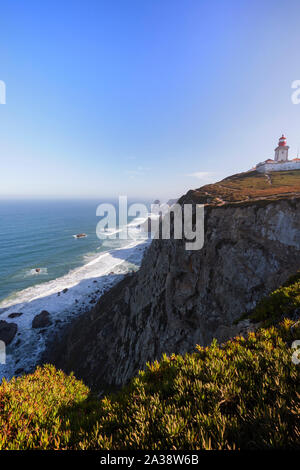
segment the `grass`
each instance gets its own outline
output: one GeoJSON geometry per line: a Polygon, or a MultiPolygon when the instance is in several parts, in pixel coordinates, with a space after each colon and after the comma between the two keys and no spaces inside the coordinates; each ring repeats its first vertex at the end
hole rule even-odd
{"type": "MultiPolygon", "coordinates": [[[[155,450],[246,449],[300,448],[299,366],[292,362],[291,343],[300,337],[300,323],[285,318],[280,324],[261,329],[245,338],[237,336],[220,347],[215,340],[208,348],[197,347],[193,354],[163,356],[161,360],[153,362],[118,393],[100,399],[94,396],[84,384],[72,375],[67,376],[50,365],[38,367],[34,373],[2,382],[0,389],[0,449],[151,449],[155,450]]],[[[299,305],[299,274],[265,300],[263,311],[258,309],[256,314],[263,318],[270,314],[273,322],[299,305]]]]}
{"type": "Polygon", "coordinates": [[[226,202],[233,202],[248,201],[254,199],[274,197],[300,192],[300,170],[290,170],[292,171],[270,172],[268,180],[266,175],[255,171],[234,175],[214,184],[209,184],[189,193],[195,200],[195,202],[216,204],[220,203],[220,199],[226,202]]]}

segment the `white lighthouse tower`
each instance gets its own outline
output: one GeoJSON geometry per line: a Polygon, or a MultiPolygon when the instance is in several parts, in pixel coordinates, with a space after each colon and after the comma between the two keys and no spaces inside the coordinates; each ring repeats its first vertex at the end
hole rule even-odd
{"type": "Polygon", "coordinates": [[[286,145],[287,141],[285,136],[283,134],[279,140],[278,146],[275,150],[275,156],[274,160],[277,162],[287,162],[288,160],[288,154],[289,146],[286,145]]]}
{"type": "Polygon", "coordinates": [[[275,156],[274,160],[268,159],[264,161],[259,163],[255,166],[255,170],[262,173],[277,171],[296,170],[300,170],[300,158],[294,158],[289,161],[288,156],[289,146],[286,145],[287,141],[286,137],[283,134],[280,139],[277,147],[275,150],[275,156]]]}

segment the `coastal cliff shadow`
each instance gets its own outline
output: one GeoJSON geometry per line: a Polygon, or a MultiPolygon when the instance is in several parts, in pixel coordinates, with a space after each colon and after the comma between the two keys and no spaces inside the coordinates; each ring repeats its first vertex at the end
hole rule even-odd
{"type": "Polygon", "coordinates": [[[37,365],[47,362],[48,355],[44,353],[57,341],[61,340],[67,330],[77,319],[93,310],[99,300],[123,279],[132,275],[135,270],[134,265],[138,268],[148,241],[136,245],[106,251],[110,257],[133,265],[129,270],[120,273],[119,266],[112,263],[111,272],[109,260],[103,258],[103,266],[106,270],[105,274],[94,275],[98,273],[87,271],[80,273],[80,269],[86,270],[96,262],[101,263],[101,257],[90,262],[78,269],[78,279],[76,284],[67,288],[63,278],[57,279],[59,286],[49,285],[52,292],[47,295],[47,284],[45,288],[45,295],[39,288],[43,283],[38,286],[35,295],[40,297],[34,298],[34,291],[28,292],[28,301],[26,297],[26,291],[22,299],[0,310],[0,320],[17,324],[17,331],[12,341],[7,347],[8,362],[4,367],[0,366],[0,374],[7,377],[33,371],[37,365]],[[32,323],[36,316],[40,314],[45,310],[47,319],[34,329],[32,323]],[[85,277],[80,279],[80,275],[85,277]]]}
{"type": "MultiPolygon", "coordinates": [[[[39,314],[41,309],[48,310],[51,315],[51,306],[61,311],[78,305],[78,308],[86,305],[94,303],[87,300],[92,297],[95,299],[99,293],[99,297],[106,292],[122,278],[131,273],[117,273],[111,272],[100,276],[94,276],[90,278],[81,280],[75,285],[55,292],[49,295],[42,296],[29,301],[18,302],[9,306],[0,309],[0,320],[10,320],[14,317],[8,317],[13,312],[22,312],[23,316],[34,311],[39,314]],[[80,304],[78,298],[85,297],[85,301],[81,300],[80,304]]],[[[14,321],[18,323],[18,318],[14,318],[14,321]]]]}
{"type": "MultiPolygon", "coordinates": [[[[47,352],[48,348],[53,346],[56,341],[60,341],[67,329],[77,320],[83,315],[90,312],[96,305],[103,295],[116,285],[123,279],[132,276],[132,273],[115,273],[111,273],[85,279],[83,279],[73,286],[54,293],[37,298],[27,302],[17,302],[2,310],[0,314],[0,320],[17,324],[17,332],[12,342],[6,347],[7,354],[10,358],[8,365],[10,372],[5,372],[5,374],[16,375],[33,372],[36,366],[49,362],[47,352]],[[44,311],[49,313],[49,323],[36,328],[32,328],[32,323],[35,317],[44,311]]],[[[0,374],[2,367],[0,364],[0,374]]]]}

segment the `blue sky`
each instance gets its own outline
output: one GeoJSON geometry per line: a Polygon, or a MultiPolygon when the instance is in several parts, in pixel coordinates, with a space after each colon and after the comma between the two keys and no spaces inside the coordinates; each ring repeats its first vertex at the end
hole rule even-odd
{"type": "Polygon", "coordinates": [[[282,132],[287,134],[291,156],[296,156],[300,141],[300,105],[293,105],[291,83],[300,78],[299,43],[300,1],[252,0],[138,0],[42,0],[12,0],[0,3],[0,78],[7,86],[6,105],[0,105],[0,197],[113,197],[124,193],[131,197],[177,197],[188,190],[250,168],[257,162],[273,156],[273,151],[282,132]]]}

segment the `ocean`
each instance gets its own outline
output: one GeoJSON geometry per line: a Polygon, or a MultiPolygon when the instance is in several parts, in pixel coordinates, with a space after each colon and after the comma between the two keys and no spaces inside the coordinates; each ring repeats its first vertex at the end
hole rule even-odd
{"type": "MultiPolygon", "coordinates": [[[[127,240],[109,238],[101,241],[96,234],[96,226],[100,219],[96,214],[96,207],[103,202],[109,202],[117,206],[116,201],[88,200],[51,200],[0,200],[0,320],[17,323],[17,333],[11,344],[6,347],[6,364],[0,364],[0,377],[10,378],[19,373],[30,371],[38,362],[45,347],[48,337],[75,317],[90,308],[103,293],[129,272],[139,268],[143,254],[150,241],[140,238],[140,231],[136,228],[136,236],[127,240]],[[50,313],[51,325],[43,330],[32,329],[32,319],[44,309],[50,313]],[[77,233],[87,234],[85,238],[74,238],[77,233]],[[11,319],[10,315],[17,312],[22,314],[11,319]]],[[[137,226],[145,219],[131,218],[127,221],[133,227],[137,226]]],[[[121,232],[126,227],[117,227],[121,232]]],[[[150,201],[144,201],[149,208],[150,201]]]]}

